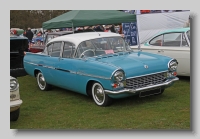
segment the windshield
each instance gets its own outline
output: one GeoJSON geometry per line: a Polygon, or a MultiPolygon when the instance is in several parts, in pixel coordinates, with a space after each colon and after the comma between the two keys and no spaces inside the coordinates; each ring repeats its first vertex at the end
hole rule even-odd
{"type": "Polygon", "coordinates": [[[80,58],[87,57],[91,57],[101,55],[112,54],[120,52],[123,52],[132,51],[129,45],[125,42],[123,38],[119,37],[107,37],[105,38],[101,38],[89,40],[83,42],[78,46],[77,51],[75,57],[80,58]]]}

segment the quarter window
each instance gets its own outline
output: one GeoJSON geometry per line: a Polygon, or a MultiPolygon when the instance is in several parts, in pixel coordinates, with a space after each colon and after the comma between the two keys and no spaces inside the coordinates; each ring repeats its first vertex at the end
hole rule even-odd
{"type": "Polygon", "coordinates": [[[151,40],[150,43],[152,45],[158,46],[162,46],[163,36],[164,35],[159,35],[161,36],[158,36],[151,40]]]}

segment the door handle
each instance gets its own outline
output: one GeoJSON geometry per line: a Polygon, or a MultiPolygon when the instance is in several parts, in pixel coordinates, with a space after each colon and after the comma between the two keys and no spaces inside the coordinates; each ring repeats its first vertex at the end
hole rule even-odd
{"type": "Polygon", "coordinates": [[[158,52],[165,52],[162,50],[158,50],[158,52]]]}

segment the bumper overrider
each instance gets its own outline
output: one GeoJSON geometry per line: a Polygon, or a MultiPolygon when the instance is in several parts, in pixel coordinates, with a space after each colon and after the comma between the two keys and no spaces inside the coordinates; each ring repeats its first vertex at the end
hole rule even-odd
{"type": "Polygon", "coordinates": [[[174,77],[176,78],[168,79],[164,82],[163,83],[149,86],[136,89],[133,89],[125,88],[121,90],[111,91],[113,90],[104,90],[106,94],[112,94],[112,95],[116,94],[131,93],[133,94],[138,92],[151,90],[155,88],[162,87],[166,87],[170,85],[174,82],[179,80],[179,79],[178,77],[174,77]]]}
{"type": "Polygon", "coordinates": [[[19,100],[10,101],[10,112],[17,110],[19,107],[20,109],[20,107],[23,102],[20,98],[19,100]]]}

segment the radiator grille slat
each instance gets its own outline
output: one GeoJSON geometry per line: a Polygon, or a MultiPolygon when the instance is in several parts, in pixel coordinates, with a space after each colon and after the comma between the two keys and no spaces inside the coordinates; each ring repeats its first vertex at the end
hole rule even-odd
{"type": "Polygon", "coordinates": [[[136,89],[144,87],[151,85],[154,85],[163,83],[165,80],[165,73],[167,72],[161,72],[163,73],[158,73],[145,76],[144,76],[133,78],[126,79],[126,86],[127,88],[131,88],[136,89]]]}

